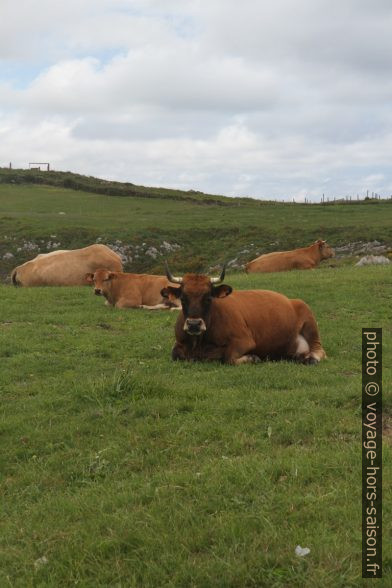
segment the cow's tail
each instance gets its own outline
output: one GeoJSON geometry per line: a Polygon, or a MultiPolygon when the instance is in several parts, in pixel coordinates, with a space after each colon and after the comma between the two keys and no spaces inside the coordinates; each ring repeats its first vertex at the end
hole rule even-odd
{"type": "Polygon", "coordinates": [[[19,286],[20,284],[20,283],[17,279],[17,269],[14,269],[11,274],[11,280],[14,286],[19,286]]]}

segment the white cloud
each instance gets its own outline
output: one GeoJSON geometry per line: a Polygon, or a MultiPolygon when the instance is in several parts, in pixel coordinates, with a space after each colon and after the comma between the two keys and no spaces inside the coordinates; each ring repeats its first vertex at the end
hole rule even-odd
{"type": "Polygon", "coordinates": [[[169,0],[164,3],[157,0],[42,0],[38,8],[34,0],[2,1],[0,8],[0,53],[3,63],[0,78],[0,166],[11,161],[20,167],[37,158],[51,161],[54,167],[150,185],[178,186],[235,195],[317,197],[323,193],[333,195],[371,191],[391,191],[392,177],[389,155],[392,147],[392,82],[389,75],[392,58],[392,7],[388,1],[347,0],[344,4],[335,0],[276,0],[273,4],[247,0],[216,0],[212,2],[169,0]]]}

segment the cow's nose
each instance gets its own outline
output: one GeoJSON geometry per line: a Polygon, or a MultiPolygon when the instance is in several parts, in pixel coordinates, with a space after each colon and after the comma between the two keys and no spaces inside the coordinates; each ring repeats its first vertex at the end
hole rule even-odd
{"type": "Polygon", "coordinates": [[[94,291],[95,295],[99,295],[98,296],[102,294],[102,293],[101,289],[97,288],[96,287],[94,291]]]}
{"type": "Polygon", "coordinates": [[[191,333],[197,334],[201,332],[204,321],[200,318],[193,319],[189,318],[186,321],[186,327],[188,332],[191,333]]]}

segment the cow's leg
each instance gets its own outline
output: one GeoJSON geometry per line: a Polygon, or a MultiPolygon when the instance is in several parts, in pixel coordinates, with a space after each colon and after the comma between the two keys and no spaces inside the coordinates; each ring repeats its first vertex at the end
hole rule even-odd
{"type": "Polygon", "coordinates": [[[140,305],[139,308],[151,310],[166,310],[175,311],[182,310],[182,308],[183,307],[164,303],[160,303],[158,304],[153,306],[145,305],[140,305]]]}
{"type": "Polygon", "coordinates": [[[188,357],[187,356],[186,351],[186,347],[177,342],[176,342],[172,350],[171,356],[174,361],[181,360],[185,360],[190,358],[188,357]]]}
{"type": "Polygon", "coordinates": [[[224,359],[226,347],[221,347],[210,344],[199,346],[196,337],[193,342],[189,342],[186,344],[176,342],[172,350],[172,359],[175,360],[202,361],[215,361],[224,359]]]}
{"type": "Polygon", "coordinates": [[[158,304],[153,306],[145,305],[141,305],[138,307],[142,309],[155,310],[170,310],[170,307],[167,305],[163,303],[158,304]]]}
{"type": "Polygon", "coordinates": [[[246,354],[236,359],[234,359],[232,363],[235,365],[239,365],[249,363],[257,363],[261,362],[261,360],[257,355],[251,354],[246,354]]]}
{"type": "Polygon", "coordinates": [[[314,316],[310,308],[302,301],[293,301],[298,318],[298,334],[295,341],[295,347],[293,355],[296,360],[306,364],[314,364],[319,363],[322,359],[326,358],[326,354],[321,344],[318,326],[314,316]]]}
{"type": "Polygon", "coordinates": [[[319,363],[322,359],[326,358],[326,354],[321,344],[319,332],[317,324],[314,317],[311,313],[305,322],[304,322],[300,335],[305,339],[309,346],[309,353],[305,355],[304,359],[304,363],[310,364],[314,364],[319,363]]]}
{"type": "Polygon", "coordinates": [[[129,300],[129,299],[124,298],[120,298],[115,304],[115,307],[119,309],[132,308],[137,308],[140,306],[139,304],[129,300]]]}
{"type": "Polygon", "coordinates": [[[224,361],[232,365],[239,365],[247,363],[257,363],[261,361],[259,357],[251,352],[255,348],[256,344],[252,337],[245,337],[242,339],[235,339],[227,348],[225,352],[224,361]]]}

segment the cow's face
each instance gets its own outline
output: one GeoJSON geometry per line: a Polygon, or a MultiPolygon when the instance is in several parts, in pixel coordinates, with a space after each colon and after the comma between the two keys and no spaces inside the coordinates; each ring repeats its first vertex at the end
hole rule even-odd
{"type": "Polygon", "coordinates": [[[183,329],[188,335],[199,336],[203,334],[208,328],[211,306],[213,298],[223,298],[229,295],[232,291],[231,287],[224,284],[219,285],[214,285],[209,277],[203,275],[193,274],[186,274],[182,279],[182,284],[178,287],[169,286],[161,291],[163,296],[170,294],[180,299],[185,320],[183,329]]]}
{"type": "Polygon", "coordinates": [[[327,242],[320,239],[320,240],[317,241],[317,245],[318,244],[321,257],[321,259],[327,259],[335,256],[335,252],[327,243],[327,242]]]}
{"type": "Polygon", "coordinates": [[[99,296],[102,295],[106,295],[109,290],[111,286],[112,280],[115,279],[115,273],[102,269],[98,269],[94,274],[90,273],[86,274],[86,281],[94,286],[94,293],[99,296]]]}

